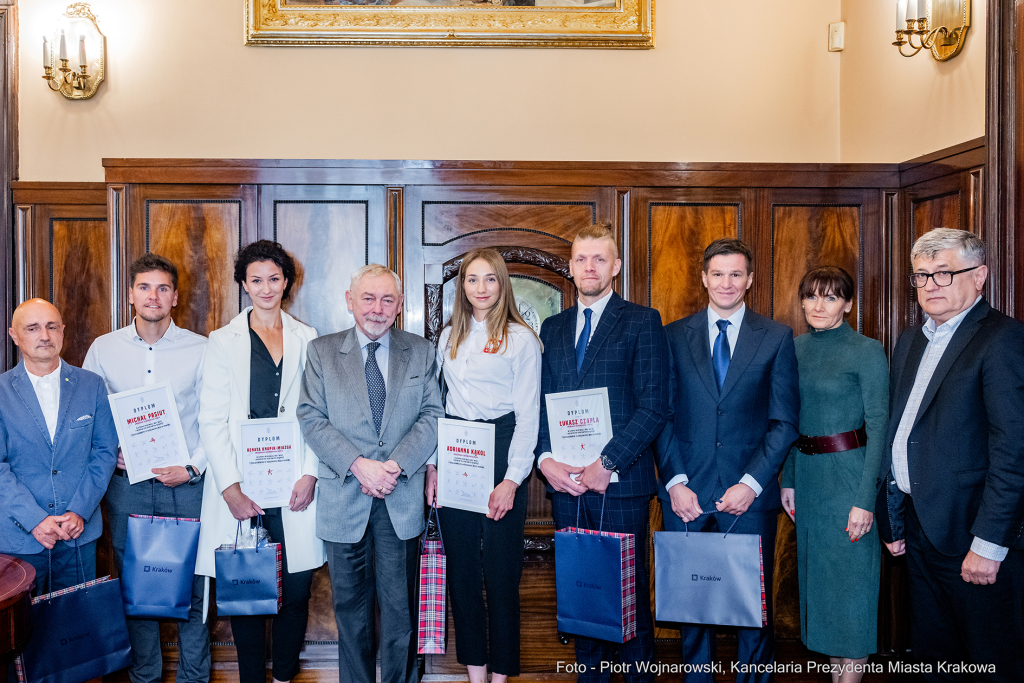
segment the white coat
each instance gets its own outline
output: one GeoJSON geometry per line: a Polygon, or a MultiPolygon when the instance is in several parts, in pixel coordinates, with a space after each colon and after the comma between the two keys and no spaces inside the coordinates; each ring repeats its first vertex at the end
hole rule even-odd
{"type": "MultiPolygon", "coordinates": [[[[233,423],[248,419],[249,407],[251,347],[248,320],[249,306],[224,327],[210,333],[204,364],[198,423],[200,436],[209,461],[202,507],[202,520],[196,569],[196,574],[216,577],[214,550],[223,544],[234,544],[238,524],[221,494],[224,489],[241,481],[243,467],[233,423]]],[[[297,419],[295,411],[299,399],[308,342],[317,337],[316,331],[282,311],[283,335],[282,377],[278,416],[297,419]]],[[[324,543],[316,534],[317,491],[312,502],[304,511],[294,512],[282,506],[282,519],[286,540],[285,548],[289,573],[319,568],[326,560],[324,543]]],[[[319,460],[300,435],[301,473],[317,477],[319,460]]],[[[249,521],[242,521],[243,531],[249,527],[249,521]]]]}

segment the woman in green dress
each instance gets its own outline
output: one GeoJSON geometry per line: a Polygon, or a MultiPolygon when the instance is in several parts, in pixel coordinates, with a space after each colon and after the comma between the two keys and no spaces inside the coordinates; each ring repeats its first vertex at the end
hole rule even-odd
{"type": "Polygon", "coordinates": [[[810,270],[801,280],[799,294],[810,332],[795,339],[800,385],[800,436],[783,467],[781,496],[783,508],[796,524],[802,642],[811,650],[830,656],[834,683],[858,683],[868,655],[876,651],[881,545],[872,521],[888,415],[888,365],[881,343],[858,334],[843,319],[853,306],[854,281],[844,269],[830,266],[810,270]]]}

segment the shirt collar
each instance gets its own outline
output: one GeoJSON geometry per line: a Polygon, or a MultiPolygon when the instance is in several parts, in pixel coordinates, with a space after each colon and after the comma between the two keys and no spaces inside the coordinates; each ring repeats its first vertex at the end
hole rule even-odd
{"type": "MultiPolygon", "coordinates": [[[[180,330],[176,325],[172,317],[169,326],[162,337],[154,345],[165,343],[173,343],[178,337],[180,330]]],[[[133,317],[132,321],[126,329],[130,338],[134,341],[149,345],[138,333],[136,325],[137,318],[133,317]]]]}
{"type": "Polygon", "coordinates": [[[487,321],[486,317],[483,321],[478,321],[473,317],[471,315],[471,330],[476,331],[487,331],[487,321]]]}
{"type": "Polygon", "coordinates": [[[44,376],[38,376],[27,370],[26,367],[26,372],[34,388],[35,388],[40,381],[45,380],[48,382],[59,382],[60,372],[61,372],[63,360],[60,359],[57,368],[53,371],[44,376]]]}
{"type": "MultiPolygon", "coordinates": [[[[745,301],[732,315],[727,318],[731,325],[738,329],[742,322],[743,317],[745,313],[745,301]]],[[[716,328],[717,324],[717,321],[723,319],[716,311],[709,306],[708,309],[708,323],[709,329],[716,328]]]]}
{"type": "Polygon", "coordinates": [[[606,295],[589,306],[583,306],[581,301],[579,305],[578,317],[582,317],[584,308],[589,308],[592,312],[592,316],[595,315],[600,317],[610,301],[614,290],[610,290],[606,295]]]}
{"type": "MultiPolygon", "coordinates": [[[[367,345],[372,341],[356,326],[355,330],[360,349],[365,349],[367,345]]],[[[387,350],[389,349],[390,335],[390,327],[387,332],[383,336],[376,340],[380,345],[387,350]]]]}
{"type": "Polygon", "coordinates": [[[940,329],[949,334],[954,333],[967,315],[978,303],[983,297],[979,295],[970,307],[940,325],[938,324],[929,316],[926,321],[923,327],[923,331],[929,340],[933,338],[940,329]]]}

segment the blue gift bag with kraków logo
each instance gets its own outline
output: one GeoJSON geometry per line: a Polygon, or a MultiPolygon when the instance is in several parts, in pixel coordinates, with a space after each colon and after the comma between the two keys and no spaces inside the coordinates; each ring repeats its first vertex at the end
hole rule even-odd
{"type": "MultiPolygon", "coordinates": [[[[224,545],[215,550],[216,598],[218,616],[245,616],[278,614],[282,597],[281,588],[281,544],[257,541],[256,547],[239,548],[236,531],[236,544],[224,545]]],[[[261,527],[261,521],[258,517],[257,525],[261,527]]]]}

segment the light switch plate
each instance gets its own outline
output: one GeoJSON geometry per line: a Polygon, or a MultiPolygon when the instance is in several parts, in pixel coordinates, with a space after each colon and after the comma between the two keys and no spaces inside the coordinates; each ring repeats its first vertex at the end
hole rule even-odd
{"type": "Polygon", "coordinates": [[[829,23],[829,36],[828,51],[833,52],[844,51],[845,22],[829,23]]]}

